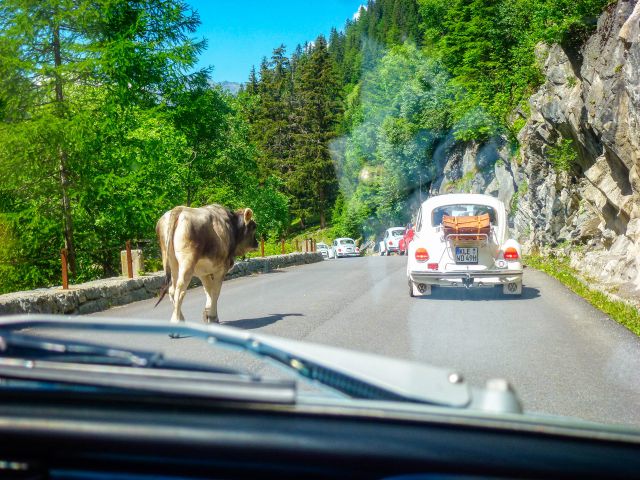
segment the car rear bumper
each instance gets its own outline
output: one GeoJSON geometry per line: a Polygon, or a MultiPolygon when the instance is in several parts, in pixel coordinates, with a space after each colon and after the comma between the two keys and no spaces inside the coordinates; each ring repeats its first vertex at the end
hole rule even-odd
{"type": "Polygon", "coordinates": [[[433,285],[457,287],[486,287],[517,282],[521,282],[523,273],[521,270],[481,270],[477,271],[449,271],[445,272],[435,271],[411,271],[409,275],[412,282],[433,285]]]}
{"type": "Polygon", "coordinates": [[[357,257],[361,255],[358,253],[352,252],[354,253],[336,253],[336,256],[341,257],[357,257]]]}

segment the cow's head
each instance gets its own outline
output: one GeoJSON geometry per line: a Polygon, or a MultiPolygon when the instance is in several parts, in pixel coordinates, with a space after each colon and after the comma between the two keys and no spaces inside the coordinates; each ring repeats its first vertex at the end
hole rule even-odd
{"type": "Polygon", "coordinates": [[[253,218],[253,212],[250,208],[246,208],[243,210],[239,210],[235,212],[238,228],[238,234],[236,246],[235,256],[242,256],[252,250],[256,250],[258,247],[258,242],[256,236],[257,225],[253,218]]]}

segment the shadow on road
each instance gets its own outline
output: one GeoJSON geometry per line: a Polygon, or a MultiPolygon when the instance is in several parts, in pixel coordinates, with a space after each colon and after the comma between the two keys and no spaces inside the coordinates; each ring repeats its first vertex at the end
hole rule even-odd
{"type": "Polygon", "coordinates": [[[502,293],[502,288],[482,288],[470,289],[446,287],[442,288],[437,287],[432,289],[432,295],[418,298],[424,300],[446,300],[489,301],[497,300],[506,301],[513,301],[533,299],[541,296],[538,288],[523,286],[521,296],[511,295],[506,295],[502,293]]]}
{"type": "Polygon", "coordinates": [[[271,314],[267,316],[255,318],[244,319],[222,322],[222,325],[245,329],[254,329],[263,327],[284,319],[286,317],[301,317],[305,315],[298,313],[290,313],[288,314],[271,314]]]}

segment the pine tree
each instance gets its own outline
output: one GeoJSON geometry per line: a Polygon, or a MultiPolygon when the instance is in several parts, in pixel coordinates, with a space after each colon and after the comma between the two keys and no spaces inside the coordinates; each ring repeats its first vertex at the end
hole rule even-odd
{"type": "Polygon", "coordinates": [[[326,227],[327,213],[336,197],[337,181],[328,143],[334,138],[341,109],[339,77],[335,65],[329,53],[326,40],[323,36],[318,36],[305,61],[301,63],[296,80],[296,91],[299,98],[299,126],[295,138],[295,167],[288,182],[290,190],[295,193],[299,201],[298,212],[302,217],[311,212],[318,213],[321,227],[326,227]]]}

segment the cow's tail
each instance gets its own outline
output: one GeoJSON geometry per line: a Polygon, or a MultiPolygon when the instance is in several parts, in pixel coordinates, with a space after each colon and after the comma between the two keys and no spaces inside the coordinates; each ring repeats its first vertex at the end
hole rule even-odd
{"type": "MultiPolygon", "coordinates": [[[[159,294],[159,298],[154,307],[155,308],[164,298],[171,284],[171,271],[169,259],[169,255],[171,255],[173,251],[173,239],[177,225],[178,217],[182,210],[181,208],[177,207],[170,211],[170,213],[166,228],[166,232],[164,245],[162,244],[162,240],[160,241],[161,245],[163,263],[165,274],[165,279],[159,294]]],[[[158,231],[158,237],[161,239],[162,237],[158,231]]]]}

